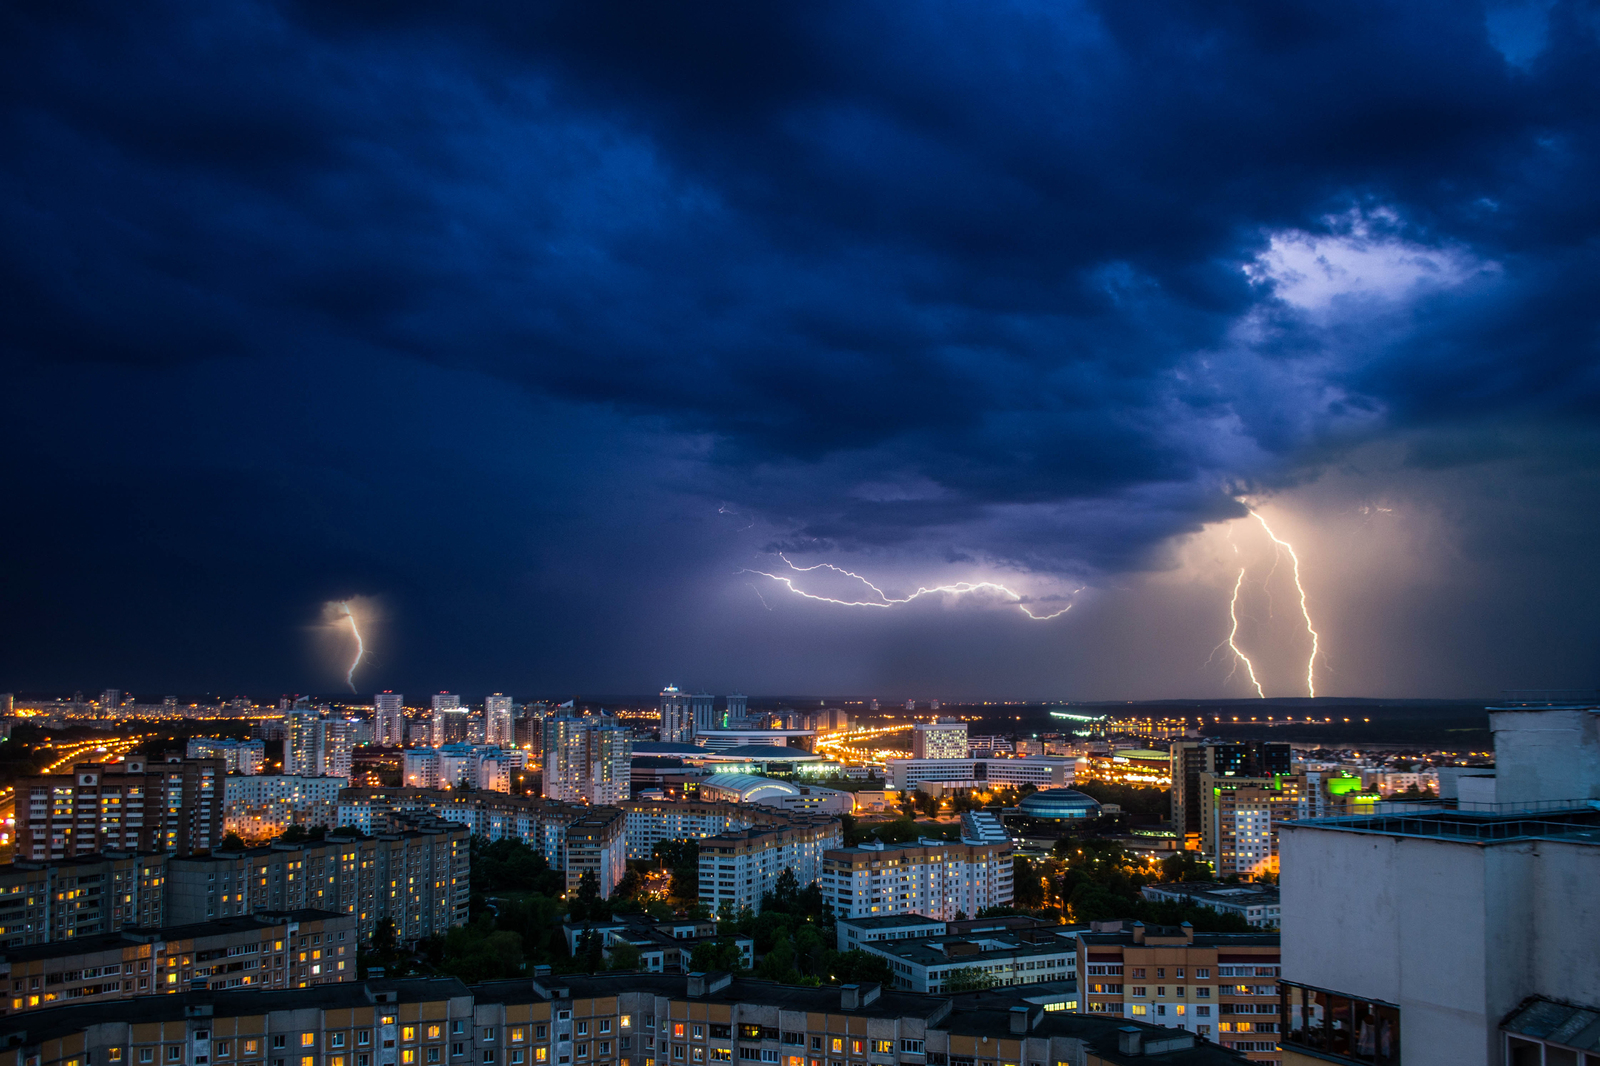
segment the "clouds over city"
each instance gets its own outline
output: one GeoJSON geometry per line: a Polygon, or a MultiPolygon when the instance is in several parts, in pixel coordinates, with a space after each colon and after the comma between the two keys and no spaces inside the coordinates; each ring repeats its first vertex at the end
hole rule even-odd
{"type": "Polygon", "coordinates": [[[390,649],[372,649],[383,686],[633,690],[667,681],[792,692],[940,684],[953,693],[1143,696],[1233,692],[1205,667],[1227,566],[1193,569],[1194,544],[1244,515],[1242,495],[1326,530],[1381,497],[1406,535],[1320,537],[1323,567],[1349,576],[1319,591],[1343,644],[1338,691],[1406,694],[1593,682],[1593,629],[1553,635],[1552,613],[1593,587],[1586,561],[1596,395],[1598,27],[1592,6],[1317,5],[852,5],[482,5],[48,5],[5,13],[5,160],[0,165],[0,300],[4,303],[12,557],[31,560],[11,595],[9,685],[144,684],[197,688],[327,686],[302,635],[329,598],[382,596],[390,649]],[[1041,598],[1087,590],[1053,629],[963,600],[869,618],[791,599],[740,574],[780,550],[879,576],[901,592],[955,580],[1000,580],[1041,598]],[[1364,585],[1402,541],[1418,580],[1364,585]]]}

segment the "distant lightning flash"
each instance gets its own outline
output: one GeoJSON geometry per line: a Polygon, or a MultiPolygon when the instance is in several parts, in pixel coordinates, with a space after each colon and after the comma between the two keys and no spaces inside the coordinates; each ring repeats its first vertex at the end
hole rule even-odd
{"type": "Polygon", "coordinates": [[[353,680],[354,670],[359,666],[364,655],[364,642],[355,617],[349,606],[348,602],[341,602],[340,607],[345,617],[349,619],[350,627],[357,644],[357,653],[347,672],[347,683],[354,694],[357,690],[353,680]]]}
{"type": "Polygon", "coordinates": [[[1264,692],[1255,672],[1251,661],[1239,647],[1236,642],[1239,625],[1237,610],[1238,598],[1244,582],[1246,570],[1241,567],[1230,604],[1230,616],[1232,627],[1226,642],[1236,657],[1238,662],[1242,662],[1246,667],[1251,682],[1260,698],[1265,698],[1264,692]]]}
{"type": "MultiPolygon", "coordinates": [[[[1312,641],[1311,651],[1308,658],[1306,679],[1309,696],[1314,698],[1316,694],[1314,677],[1315,663],[1319,653],[1320,637],[1313,625],[1308,608],[1307,596],[1301,580],[1299,559],[1292,545],[1278,537],[1260,514],[1253,509],[1246,507],[1249,512],[1260,524],[1275,546],[1275,556],[1278,549],[1286,551],[1291,559],[1293,577],[1299,597],[1299,601],[1304,622],[1312,641]]],[[[1237,599],[1238,590],[1236,585],[1235,602],[1237,599]]]]}
{"type": "MultiPolygon", "coordinates": [[[[857,607],[887,608],[907,603],[929,594],[940,593],[962,594],[984,591],[994,591],[1010,597],[1025,615],[1034,621],[1046,621],[1059,617],[1071,610],[1072,604],[1052,613],[1041,615],[1035,614],[1024,601],[1026,597],[1012,589],[993,582],[964,582],[933,587],[920,587],[909,596],[902,598],[891,597],[885,591],[863,576],[828,563],[820,563],[807,567],[799,567],[780,552],[779,557],[795,572],[804,573],[820,569],[826,569],[859,581],[878,596],[879,600],[846,600],[811,593],[797,587],[792,577],[756,570],[742,571],[767,577],[782,584],[792,592],[805,598],[842,606],[857,607]]],[[[1083,591],[1080,587],[1073,594],[1083,591]]]]}

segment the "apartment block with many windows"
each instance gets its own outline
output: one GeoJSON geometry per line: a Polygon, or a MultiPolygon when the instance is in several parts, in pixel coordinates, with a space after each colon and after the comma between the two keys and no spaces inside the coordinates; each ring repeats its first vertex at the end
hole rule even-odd
{"type": "Polygon", "coordinates": [[[180,993],[200,986],[211,990],[301,988],[356,979],[358,933],[353,916],[307,910],[214,920],[193,925],[159,928],[129,927],[118,933],[6,950],[0,962],[6,969],[0,980],[0,1013],[31,1012],[69,1003],[105,1003],[161,993],[180,993]]]}
{"type": "Polygon", "coordinates": [[[899,914],[915,914],[947,921],[978,914],[983,908],[1008,905],[1013,900],[1013,848],[1008,844],[939,843],[869,844],[829,851],[825,858],[822,881],[824,899],[839,916],[853,918],[899,914]]]}
{"type": "Polygon", "coordinates": [[[792,870],[801,888],[821,880],[826,855],[843,843],[841,824],[836,819],[813,815],[792,815],[787,824],[734,831],[701,840],[699,848],[699,899],[718,914],[760,910],[762,895],[773,890],[783,870],[792,870]]]}
{"type": "Polygon", "coordinates": [[[191,759],[174,753],[155,760],[135,755],[119,763],[78,763],[72,773],[22,778],[15,784],[16,858],[37,861],[59,859],[108,851],[157,851],[180,854],[211,848],[221,842],[225,770],[221,758],[191,759]]]}
{"type": "Polygon", "coordinates": [[[12,948],[113,932],[126,925],[161,926],[165,919],[165,899],[168,855],[162,853],[115,853],[44,862],[21,861],[0,867],[0,947],[12,948]]]}
{"type": "Polygon", "coordinates": [[[1168,1066],[1241,1066],[1244,1059],[1191,1033],[1102,1017],[1043,1009],[1014,990],[949,999],[859,985],[828,988],[786,986],[715,973],[681,976],[649,974],[544,977],[467,986],[452,978],[370,981],[291,991],[208,991],[87,1006],[58,1007],[0,1021],[0,1066],[570,1066],[690,1066],[724,1063],[802,1066],[1124,1066],[1135,1057],[1149,1057],[1168,1066]]]}
{"type": "Polygon", "coordinates": [[[1188,924],[1180,927],[1147,926],[1138,922],[1097,922],[1079,936],[1078,972],[1081,1008],[1084,1012],[1183,1029],[1245,1054],[1253,1062],[1278,1062],[1279,1011],[1277,985],[1281,970],[1279,935],[1271,933],[1235,934],[1196,934],[1188,924]]]}
{"type": "Polygon", "coordinates": [[[382,919],[393,919],[398,939],[411,943],[465,923],[470,895],[469,833],[462,827],[445,822],[426,822],[408,830],[369,837],[332,832],[322,840],[211,853],[207,856],[175,857],[168,863],[167,920],[175,924],[197,923],[213,918],[246,915],[259,911],[326,910],[354,916],[362,937],[370,936],[382,919]]]}

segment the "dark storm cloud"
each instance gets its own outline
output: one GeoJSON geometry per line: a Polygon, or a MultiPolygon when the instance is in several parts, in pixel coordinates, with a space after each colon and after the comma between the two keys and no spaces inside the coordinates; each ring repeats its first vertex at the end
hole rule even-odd
{"type": "MultiPolygon", "coordinates": [[[[728,545],[693,525],[720,500],[764,524],[756,544],[987,560],[1004,568],[1096,577],[1159,566],[1169,538],[1240,512],[1231,495],[1303,482],[1342,450],[1389,433],[1458,432],[1462,421],[1591,419],[1596,398],[1597,12],[1576,2],[1539,11],[1460,4],[1042,5],[571,5],[303,4],[13,5],[2,18],[5,162],[0,163],[0,308],[13,404],[13,500],[26,510],[183,511],[179,523],[90,524],[53,543],[13,529],[13,550],[40,559],[19,614],[118,585],[169,599],[174,621],[207,602],[215,574],[252,573],[233,601],[285,615],[337,592],[409,588],[416,604],[460,612],[459,643],[436,660],[461,670],[488,645],[501,662],[526,653],[503,633],[533,602],[580,613],[682,593],[728,545]],[[1312,264],[1368,253],[1427,267],[1380,291],[1294,297],[1292,278],[1260,268],[1288,234],[1302,234],[1312,264]],[[610,529],[603,551],[578,509],[610,529]],[[63,429],[101,407],[95,430],[63,429]]],[[[594,677],[612,654],[588,646],[572,653],[594,677]]],[[[282,625],[240,621],[238,643],[282,625]]]]}

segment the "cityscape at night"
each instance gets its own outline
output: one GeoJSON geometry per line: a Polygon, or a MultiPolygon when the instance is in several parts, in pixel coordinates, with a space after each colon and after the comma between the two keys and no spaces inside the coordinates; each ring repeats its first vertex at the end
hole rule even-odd
{"type": "Polygon", "coordinates": [[[5,579],[0,585],[0,1066],[1600,1066],[1600,566],[1600,9],[1593,0],[1019,2],[385,4],[267,0],[17,3],[0,8],[0,363],[5,579]]]}

